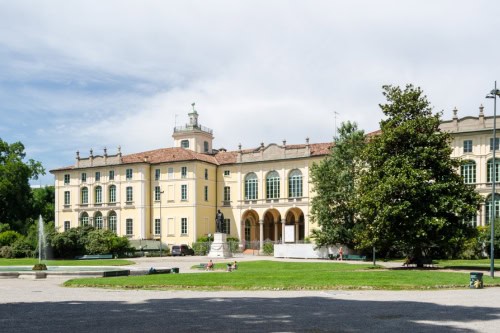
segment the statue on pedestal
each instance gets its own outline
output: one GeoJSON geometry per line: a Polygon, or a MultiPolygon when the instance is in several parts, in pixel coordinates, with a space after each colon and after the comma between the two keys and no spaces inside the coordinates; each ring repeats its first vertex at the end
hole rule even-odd
{"type": "Polygon", "coordinates": [[[224,215],[223,214],[219,209],[216,215],[216,232],[223,232],[222,228],[224,219],[224,215]]]}

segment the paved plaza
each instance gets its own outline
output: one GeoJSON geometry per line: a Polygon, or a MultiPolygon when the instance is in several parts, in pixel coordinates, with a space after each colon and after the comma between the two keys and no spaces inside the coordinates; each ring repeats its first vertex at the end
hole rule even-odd
{"type": "MultiPolygon", "coordinates": [[[[117,290],[86,288],[67,288],[60,286],[65,280],[60,277],[50,277],[46,279],[0,279],[0,332],[204,332],[426,332],[500,332],[500,288],[487,288],[480,290],[399,291],[258,291],[224,292],[129,290],[117,290]]],[[[162,267],[180,267],[181,274],[192,272],[190,266],[207,260],[202,257],[168,258],[141,258],[133,268],[162,267]]],[[[240,261],[255,260],[255,257],[235,258],[240,261]]]]}

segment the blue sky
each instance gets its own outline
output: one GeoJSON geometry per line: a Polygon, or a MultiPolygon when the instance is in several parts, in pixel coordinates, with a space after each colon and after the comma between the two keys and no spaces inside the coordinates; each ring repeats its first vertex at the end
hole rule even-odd
{"type": "MultiPolygon", "coordinates": [[[[246,148],[274,142],[303,143],[308,136],[312,142],[329,142],[334,134],[334,125],[346,120],[354,121],[367,132],[376,130],[382,114],[377,104],[383,103],[382,84],[403,85],[410,82],[422,88],[437,111],[443,111],[443,118],[450,118],[454,107],[459,108],[459,117],[478,114],[478,107],[484,103],[486,114],[493,114],[492,101],[483,99],[499,76],[500,41],[497,37],[500,4],[496,1],[238,1],[132,1],[0,0],[0,138],[9,143],[20,141],[26,146],[27,157],[40,161],[47,170],[73,164],[76,150],[86,157],[92,148],[97,155],[105,147],[113,154],[120,145],[124,154],[172,146],[172,130],[175,125],[185,125],[192,102],[196,102],[201,124],[214,130],[214,147],[235,150],[240,142],[246,148]]],[[[35,184],[53,184],[53,177],[48,173],[35,184]]]]}

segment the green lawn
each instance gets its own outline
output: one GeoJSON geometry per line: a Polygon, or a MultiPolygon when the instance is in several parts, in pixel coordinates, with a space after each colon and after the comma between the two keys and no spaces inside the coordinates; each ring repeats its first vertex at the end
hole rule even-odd
{"type": "MultiPolygon", "coordinates": [[[[129,260],[119,259],[98,259],[94,260],[45,260],[41,261],[48,266],[115,266],[130,265],[135,263],[129,260]]],[[[20,266],[33,265],[38,263],[38,259],[30,258],[8,259],[0,258],[0,266],[20,266]]]]}
{"type": "MultiPolygon", "coordinates": [[[[490,267],[490,259],[480,259],[476,260],[435,260],[437,266],[441,268],[458,269],[468,269],[484,271],[489,271],[490,267]]],[[[495,270],[500,270],[500,259],[496,259],[494,263],[495,270]]]]}
{"type": "MultiPolygon", "coordinates": [[[[215,272],[206,272],[183,274],[165,274],[123,277],[74,279],[66,282],[65,286],[82,287],[97,287],[139,289],[173,289],[206,290],[317,290],[340,289],[385,289],[389,290],[455,288],[466,288],[469,284],[469,274],[460,273],[442,272],[434,270],[389,270],[374,268],[370,265],[355,265],[343,263],[309,263],[262,261],[240,262],[237,270],[233,272],[226,272],[217,268],[224,268],[221,264],[217,265],[215,272]]],[[[486,286],[500,286],[500,279],[494,281],[485,275],[483,279],[486,286]]]]}

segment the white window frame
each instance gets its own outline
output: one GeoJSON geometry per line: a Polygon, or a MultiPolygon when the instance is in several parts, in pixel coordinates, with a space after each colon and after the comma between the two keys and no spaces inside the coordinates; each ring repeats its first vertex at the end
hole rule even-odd
{"type": "Polygon", "coordinates": [[[252,173],[247,174],[245,177],[245,189],[244,187],[245,195],[245,200],[258,200],[258,178],[256,174],[252,172],[252,173]]]}
{"type": "Polygon", "coordinates": [[[133,169],[129,168],[130,169],[126,169],[126,180],[132,180],[133,176],[133,169]]]}
{"type": "Polygon", "coordinates": [[[183,217],[182,219],[181,217],[181,235],[187,235],[188,233],[188,227],[187,218],[183,217]]]}
{"type": "Polygon", "coordinates": [[[65,206],[69,206],[71,203],[71,198],[70,191],[65,191],[64,194],[64,204],[65,206]]]}
{"type": "Polygon", "coordinates": [[[188,191],[187,184],[182,184],[181,187],[181,201],[187,201],[188,199],[188,191]]]}
{"type": "Polygon", "coordinates": [[[126,186],[126,202],[133,202],[133,188],[132,186],[128,186],[127,188],[126,186]]]}

